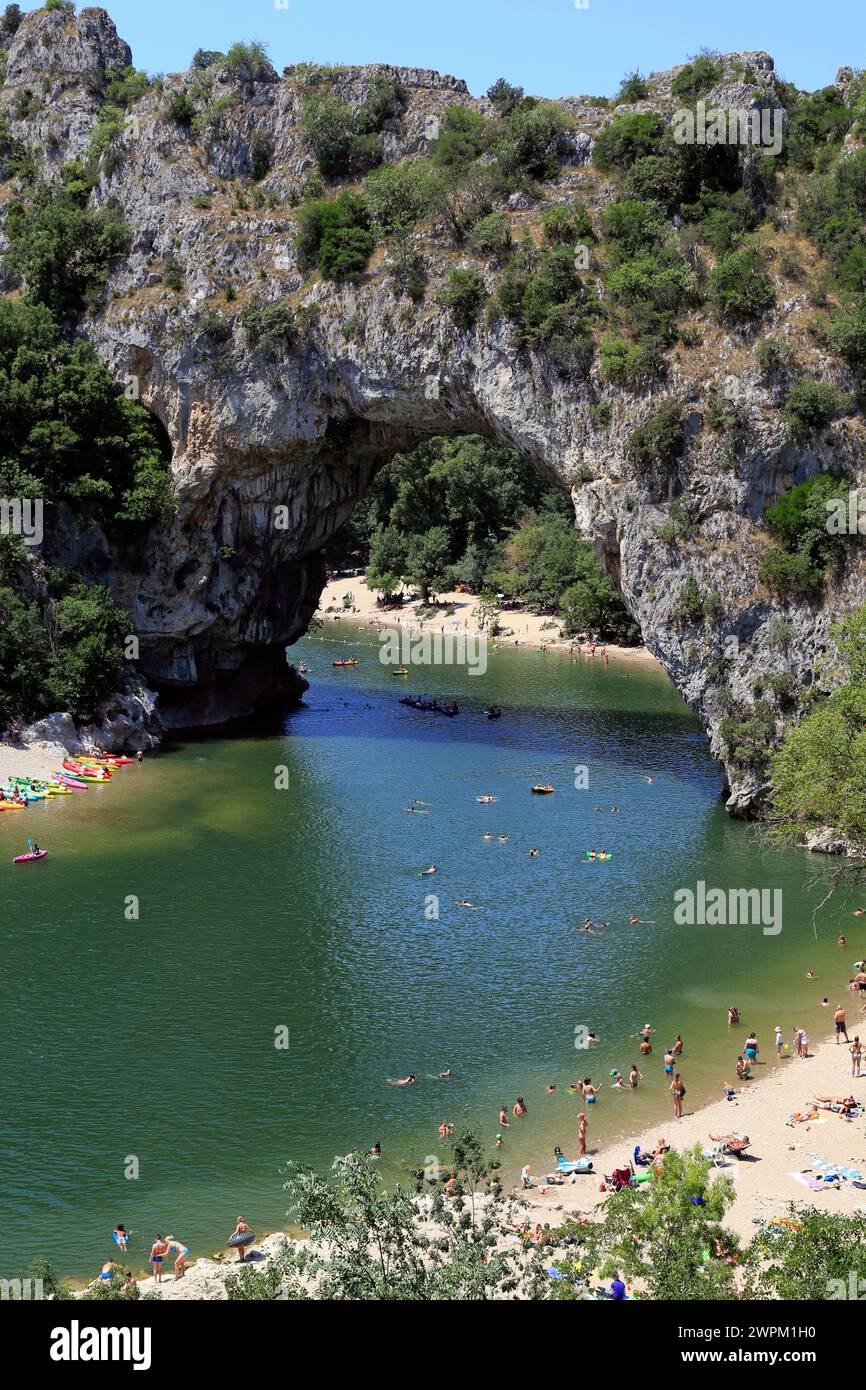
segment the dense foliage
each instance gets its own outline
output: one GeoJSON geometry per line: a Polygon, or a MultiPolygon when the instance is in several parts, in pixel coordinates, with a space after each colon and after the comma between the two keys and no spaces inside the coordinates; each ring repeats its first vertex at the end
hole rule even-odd
{"type": "Polygon", "coordinates": [[[336,567],[367,565],[367,583],[389,600],[404,582],[415,587],[424,598],[458,584],[477,594],[520,600],[533,609],[560,616],[568,633],[590,629],[606,636],[635,641],[639,633],[589,546],[577,535],[566,496],[545,484],[534,469],[512,452],[473,435],[453,440],[438,438],[427,441],[409,454],[397,454],[377,477],[352,518],[325,551],[329,562],[336,567]]]}
{"type": "Polygon", "coordinates": [[[765,512],[765,520],[776,544],[763,559],[759,571],[759,578],[780,596],[806,597],[820,590],[828,571],[841,565],[844,558],[844,547],[851,539],[827,528],[831,509],[842,498],[847,498],[847,487],[827,474],[818,474],[791,489],[765,512]]]}
{"type": "Polygon", "coordinates": [[[857,845],[866,846],[866,786],[862,772],[866,755],[866,605],[849,614],[830,629],[839,654],[839,668],[831,674],[842,682],[828,698],[817,703],[797,726],[790,729],[772,761],[771,819],[781,837],[801,836],[805,828],[832,825],[857,845]]]}
{"type": "MultiPolygon", "coordinates": [[[[95,178],[89,164],[66,165],[58,182],[47,186],[32,179],[6,210],[7,269],[22,276],[24,297],[0,299],[0,496],[41,503],[43,531],[48,538],[66,512],[99,522],[116,545],[131,546],[172,508],[170,477],[155,424],[145,409],[121,391],[88,343],[74,334],[77,315],[101,296],[113,261],[128,247],[129,231],[115,209],[94,209],[89,202],[95,178]]],[[[5,727],[16,718],[30,719],[61,709],[84,721],[117,686],[130,621],[99,583],[62,565],[44,563],[41,551],[25,546],[22,539],[10,534],[0,538],[0,716],[5,727]]],[[[121,104],[141,83],[132,69],[102,76],[113,98],[121,104]]],[[[0,156],[17,157],[0,131],[0,156]]]]}

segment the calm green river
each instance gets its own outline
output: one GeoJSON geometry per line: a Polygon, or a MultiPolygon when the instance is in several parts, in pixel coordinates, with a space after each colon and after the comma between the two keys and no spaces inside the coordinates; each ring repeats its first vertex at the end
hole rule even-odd
{"type": "MultiPolygon", "coordinates": [[[[311,691],[279,735],[183,743],[116,774],[111,785],[0,817],[4,1047],[0,1173],[4,1197],[0,1273],[8,1277],[42,1254],[63,1274],[93,1276],[113,1249],[110,1232],[119,1220],[135,1232],[128,1259],[141,1270],[156,1230],[184,1239],[195,1257],[220,1247],[242,1213],[259,1233],[288,1224],[280,1168],[290,1158],[325,1168],[337,1153],[382,1142],[382,1175],[391,1180],[442,1151],[436,1126],[469,1111],[493,1141],[499,1105],[524,1095],[529,1116],[510,1125],[500,1156],[510,1176],[525,1162],[544,1172],[556,1143],[574,1153],[578,1105],[565,1088],[587,1073],[606,1088],[590,1115],[590,1143],[672,1115],[660,1054],[676,1032],[683,1034],[687,1105],[722,1092],[748,1027],[755,1027],[769,1060],[772,1026],[802,1023],[817,1037],[829,1026],[819,1000],[844,978],[833,918],[812,938],[806,855],[768,851],[722,810],[719,775],[698,725],[666,678],[654,669],[523,650],[497,653],[483,678],[443,666],[396,679],[379,663],[373,635],[331,623],[291,653],[308,662],[311,691]],[[782,889],[783,931],[770,937],[754,926],[676,926],[673,893],[700,879],[711,886],[782,889]],[[636,1031],[649,1021],[658,1033],[637,1094],[609,1090],[609,1071],[637,1060],[636,1031]],[[404,690],[460,699],[461,717],[449,720],[399,706],[404,690]],[[51,855],[40,865],[11,867],[31,833],[51,855]],[[574,1048],[580,1024],[603,1040],[591,1053],[574,1048]],[[587,914],[610,925],[590,937],[576,930],[587,914]],[[737,1003],[745,1026],[729,1035],[725,1010],[737,1003]],[[332,670],[334,656],[352,652],[361,660],[354,669],[332,670]],[[550,779],[555,795],[531,796],[531,783],[550,779]],[[506,710],[497,724],[480,712],[492,701],[506,710]],[[420,1079],[409,1089],[386,1084],[413,1071],[420,1079]],[[586,849],[609,850],[609,862],[585,862],[586,849]],[[589,788],[575,787],[575,766],[588,768],[589,788]],[[406,814],[413,797],[428,803],[427,814],[406,814]],[[127,920],[129,896],[139,899],[138,920],[127,920]],[[627,925],[632,912],[655,925],[627,925]],[[450,1065],[452,1082],[431,1079],[450,1065]]],[[[848,910],[846,963],[866,953],[866,934],[848,910]]]]}

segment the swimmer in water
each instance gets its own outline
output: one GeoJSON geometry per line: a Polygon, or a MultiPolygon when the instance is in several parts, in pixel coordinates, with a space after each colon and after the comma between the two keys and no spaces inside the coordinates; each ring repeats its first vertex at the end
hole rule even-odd
{"type": "Polygon", "coordinates": [[[508,841],[508,836],[506,835],[500,835],[499,837],[499,841],[500,843],[504,843],[508,841]]]}
{"type": "Polygon", "coordinates": [[[628,1080],[628,1084],[631,1089],[637,1089],[639,1081],[643,1079],[642,1075],[637,1068],[636,1064],[632,1064],[628,1080]]]}
{"type": "Polygon", "coordinates": [[[434,874],[438,871],[436,865],[430,865],[426,870],[420,871],[419,876],[428,876],[434,874]]]}
{"type": "Polygon", "coordinates": [[[513,1108],[512,1113],[514,1117],[519,1117],[525,1115],[527,1112],[527,1108],[524,1100],[522,1097],[518,1097],[513,1108]]]}
{"type": "Polygon", "coordinates": [[[377,1141],[371,1148],[370,1155],[377,1158],[382,1156],[382,1148],[381,1143],[377,1141]]]}
{"type": "Polygon", "coordinates": [[[479,910],[477,906],[471,903],[469,900],[464,899],[462,900],[453,900],[454,904],[472,910],[479,910]]]}
{"type": "Polygon", "coordinates": [[[440,1123],[437,1131],[440,1137],[449,1137],[453,1132],[453,1126],[444,1121],[440,1123]]]}
{"type": "Polygon", "coordinates": [[[415,1073],[410,1073],[406,1078],[400,1079],[388,1079],[388,1083],[397,1086],[404,1086],[414,1084],[417,1078],[415,1073]]]}
{"type": "Polygon", "coordinates": [[[420,811],[416,806],[410,806],[405,809],[407,813],[428,814],[426,810],[420,811]]]}
{"type": "Polygon", "coordinates": [[[481,839],[487,841],[492,840],[495,838],[492,832],[485,832],[481,839]]]}
{"type": "Polygon", "coordinates": [[[529,852],[530,857],[537,857],[539,854],[539,850],[536,848],[531,848],[529,852]]]}
{"type": "Polygon", "coordinates": [[[451,1067],[447,1067],[439,1073],[439,1079],[448,1080],[452,1079],[453,1073],[451,1067]]]}
{"type": "Polygon", "coordinates": [[[552,1095],[556,1093],[556,1087],[555,1083],[549,1083],[546,1089],[547,1094],[552,1095]]]}
{"type": "Polygon", "coordinates": [[[642,919],[632,914],[629,918],[629,925],[642,924],[655,924],[655,919],[642,919]]]}
{"type": "Polygon", "coordinates": [[[648,784],[652,784],[653,779],[652,777],[648,775],[644,775],[644,779],[648,784]]]}
{"type": "Polygon", "coordinates": [[[509,1123],[507,1117],[507,1105],[500,1105],[498,1122],[500,1129],[507,1127],[509,1123]]]}

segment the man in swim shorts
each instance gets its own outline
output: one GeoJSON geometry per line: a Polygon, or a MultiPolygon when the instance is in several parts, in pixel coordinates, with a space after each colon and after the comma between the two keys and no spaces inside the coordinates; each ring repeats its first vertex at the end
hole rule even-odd
{"type": "Polygon", "coordinates": [[[162,1271],[164,1258],[168,1248],[166,1243],[161,1235],[157,1235],[153,1243],[149,1257],[149,1262],[151,1263],[154,1279],[156,1283],[162,1283],[162,1271]]]}

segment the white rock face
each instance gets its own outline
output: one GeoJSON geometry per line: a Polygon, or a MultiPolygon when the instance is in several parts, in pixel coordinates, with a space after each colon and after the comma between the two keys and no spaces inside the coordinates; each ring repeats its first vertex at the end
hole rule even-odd
{"type": "MultiPolygon", "coordinates": [[[[748,814],[766,790],[763,774],[734,764],[719,728],[732,702],[742,717],[770,678],[789,675],[796,693],[811,683],[834,617],[866,597],[866,575],[858,546],[822,602],[777,603],[756,578],[769,539],[760,518],[781,491],[836,462],[863,481],[859,426],[840,421],[829,438],[794,444],[780,414],[786,381],[763,377],[754,359],[755,334],[704,325],[705,345],[674,352],[665,385],[633,394],[603,383],[596,366],[563,369],[544,353],[521,350],[507,322],[459,333],[434,294],[455,264],[479,264],[491,292],[497,271],[454,250],[443,227],[433,225],[415,239],[429,279],[426,297],[417,307],[394,293],[386,252],[377,251],[359,285],[339,287],[302,271],[295,248],[296,207],[313,163],[298,126],[300,104],[314,77],[291,68],[282,78],[240,84],[214,79],[214,92],[235,99],[223,123],[199,140],[168,119],[168,97],[201,81],[202,74],[173,75],[139,101],[104,170],[94,201],[117,203],[134,232],[131,253],[114,269],[105,301],[81,326],[119,382],[128,383],[162,424],[172,455],[178,515],[153,535],[135,563],[110,553],[110,580],[141,641],[140,673],[158,691],[165,724],[216,722],[304,688],[285,661],[284,648],[304,633],[323,586],[322,546],[348,517],[378,466],[429,436],[477,432],[519,450],[573,496],[577,524],[619,587],[649,646],[706,725],[714,753],[725,761],[732,812],[748,814]],[[689,448],[671,469],[639,471],[627,460],[626,437],[672,394],[685,404],[689,448]],[[292,348],[268,354],[248,346],[239,311],[253,295],[302,309],[305,321],[292,348]],[[736,392],[747,421],[735,438],[701,427],[712,394],[736,392]],[[255,193],[236,184],[250,173],[253,135],[268,142],[272,168],[255,193]],[[705,603],[705,617],[683,613],[682,594],[692,579],[705,603]],[[174,293],[161,277],[168,256],[182,264],[185,287],[174,293]],[[610,424],[600,429],[593,408],[601,399],[610,406],[610,424]]],[[[47,175],[86,149],[102,98],[74,75],[122,60],[123,49],[105,12],[86,9],[75,19],[28,14],[9,54],[13,84],[33,78],[50,38],[58,81],[50,109],[11,124],[16,136],[41,142],[47,175]]],[[[407,90],[407,107],[383,132],[388,160],[426,150],[449,104],[475,105],[461,81],[422,70],[358,67],[328,76],[336,93],[356,105],[364,101],[376,72],[396,73],[407,90]]],[[[585,195],[597,212],[612,195],[605,182],[583,171],[594,140],[612,113],[589,98],[565,98],[577,121],[572,160],[537,205],[508,211],[517,237],[543,204],[585,195]]],[[[805,332],[811,310],[802,295],[782,295],[760,330],[796,343],[800,368],[848,388],[854,383],[805,332]]],[[[760,52],[726,56],[718,97],[778,103],[772,57],[760,52]]],[[[673,71],[653,77],[648,108],[671,115],[673,71]]],[[[81,537],[82,559],[107,550],[104,536],[81,537]]],[[[148,719],[126,709],[129,739],[148,719]]]]}

